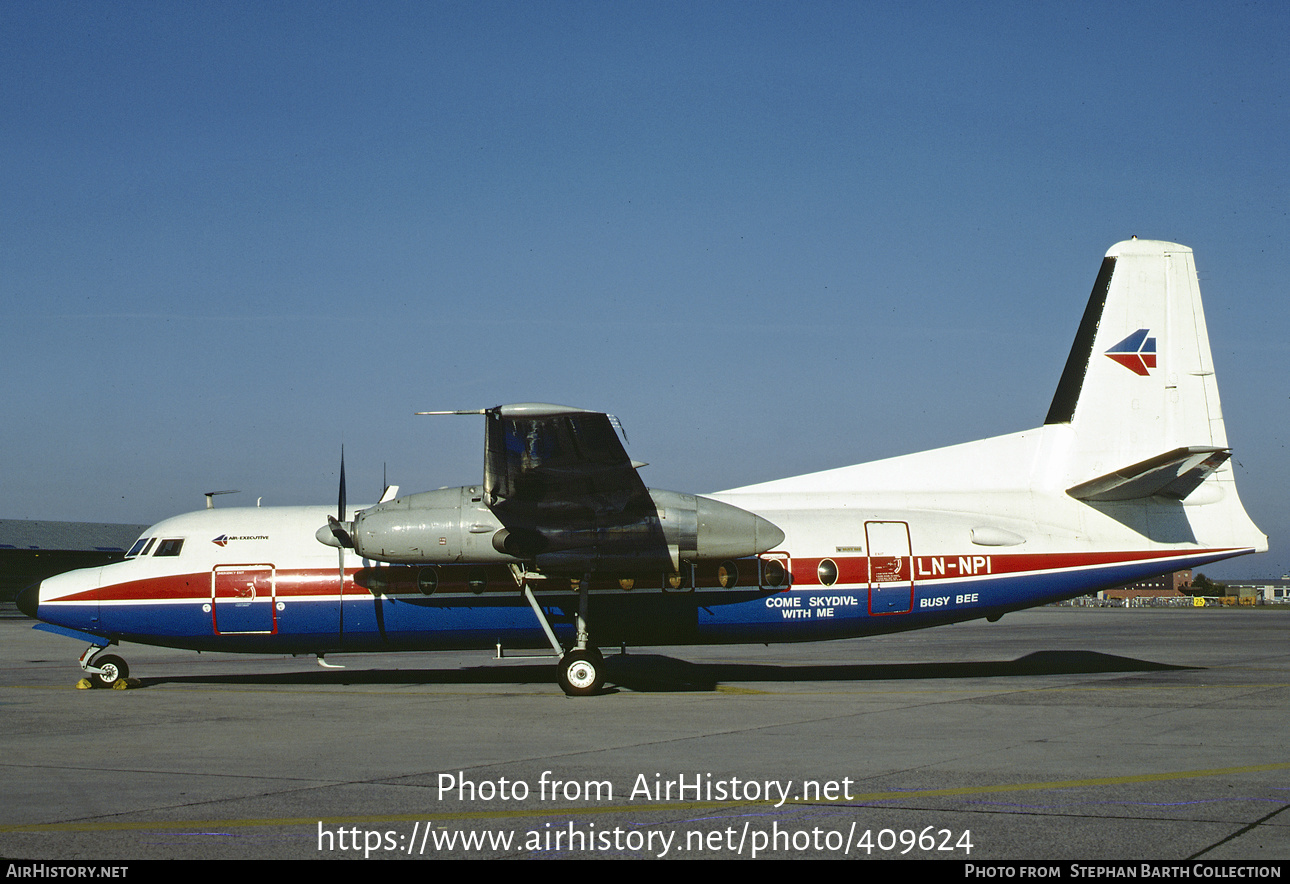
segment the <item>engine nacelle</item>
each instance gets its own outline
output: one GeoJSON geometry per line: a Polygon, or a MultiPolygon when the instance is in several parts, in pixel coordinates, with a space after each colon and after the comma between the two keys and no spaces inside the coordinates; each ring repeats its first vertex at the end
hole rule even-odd
{"type": "Polygon", "coordinates": [[[496,550],[491,541],[494,534],[503,529],[503,525],[482,500],[482,487],[464,486],[408,495],[361,511],[355,516],[351,533],[355,551],[365,558],[381,561],[406,564],[442,564],[466,562],[491,563],[520,561],[511,555],[496,550]]]}

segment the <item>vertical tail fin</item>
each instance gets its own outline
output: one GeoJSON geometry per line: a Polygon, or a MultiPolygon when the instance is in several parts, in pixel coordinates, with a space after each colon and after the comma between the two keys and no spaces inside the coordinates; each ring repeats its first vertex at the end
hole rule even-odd
{"type": "Polygon", "coordinates": [[[1198,455],[1226,451],[1227,443],[1192,251],[1178,244],[1134,239],[1116,244],[1106,254],[1045,424],[1070,424],[1076,439],[1068,474],[1073,481],[1086,481],[1174,453],[1177,460],[1191,461],[1198,455]]]}
{"type": "Polygon", "coordinates": [[[1062,472],[1068,495],[1096,506],[1134,501],[1186,503],[1192,532],[1214,545],[1266,549],[1266,538],[1252,525],[1237,496],[1192,249],[1172,243],[1134,239],[1116,244],[1107,252],[1047,417],[1045,426],[1068,425],[1070,430],[1062,472]]]}

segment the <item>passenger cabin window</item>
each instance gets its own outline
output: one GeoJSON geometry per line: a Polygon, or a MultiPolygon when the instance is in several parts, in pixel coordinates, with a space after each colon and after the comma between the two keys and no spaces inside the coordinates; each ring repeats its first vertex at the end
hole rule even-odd
{"type": "Polygon", "coordinates": [[[158,557],[163,556],[178,556],[184,543],[183,539],[167,539],[162,541],[158,545],[154,556],[158,557]]]}

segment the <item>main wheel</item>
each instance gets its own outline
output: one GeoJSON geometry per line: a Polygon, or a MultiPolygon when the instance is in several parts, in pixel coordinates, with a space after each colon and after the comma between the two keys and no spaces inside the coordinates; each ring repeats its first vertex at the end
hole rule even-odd
{"type": "Polygon", "coordinates": [[[119,680],[127,677],[129,671],[128,666],[122,658],[114,655],[105,655],[92,659],[91,664],[103,671],[96,673],[91,673],[90,680],[95,688],[110,688],[119,680]]]}
{"type": "Polygon", "coordinates": [[[560,660],[558,674],[560,686],[568,696],[589,696],[598,693],[603,685],[604,678],[603,674],[604,662],[601,653],[595,647],[567,652],[560,660]]]}

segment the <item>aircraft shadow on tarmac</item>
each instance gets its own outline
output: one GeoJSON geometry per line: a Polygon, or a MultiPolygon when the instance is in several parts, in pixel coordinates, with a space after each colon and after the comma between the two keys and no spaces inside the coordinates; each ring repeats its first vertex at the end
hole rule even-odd
{"type": "MultiPolygon", "coordinates": [[[[1089,651],[1067,650],[1035,652],[1012,661],[992,661],[880,664],[813,664],[805,665],[721,663],[694,663],[662,655],[612,655],[605,657],[607,694],[622,688],[636,692],[699,692],[716,690],[717,686],[743,683],[900,681],[934,679],[1017,678],[1041,676],[1178,671],[1198,668],[1158,663],[1089,651]]],[[[460,685],[555,684],[554,663],[527,663],[451,669],[354,669],[281,673],[195,675],[141,678],[141,686],[218,684],[223,685],[460,685]]]]}

